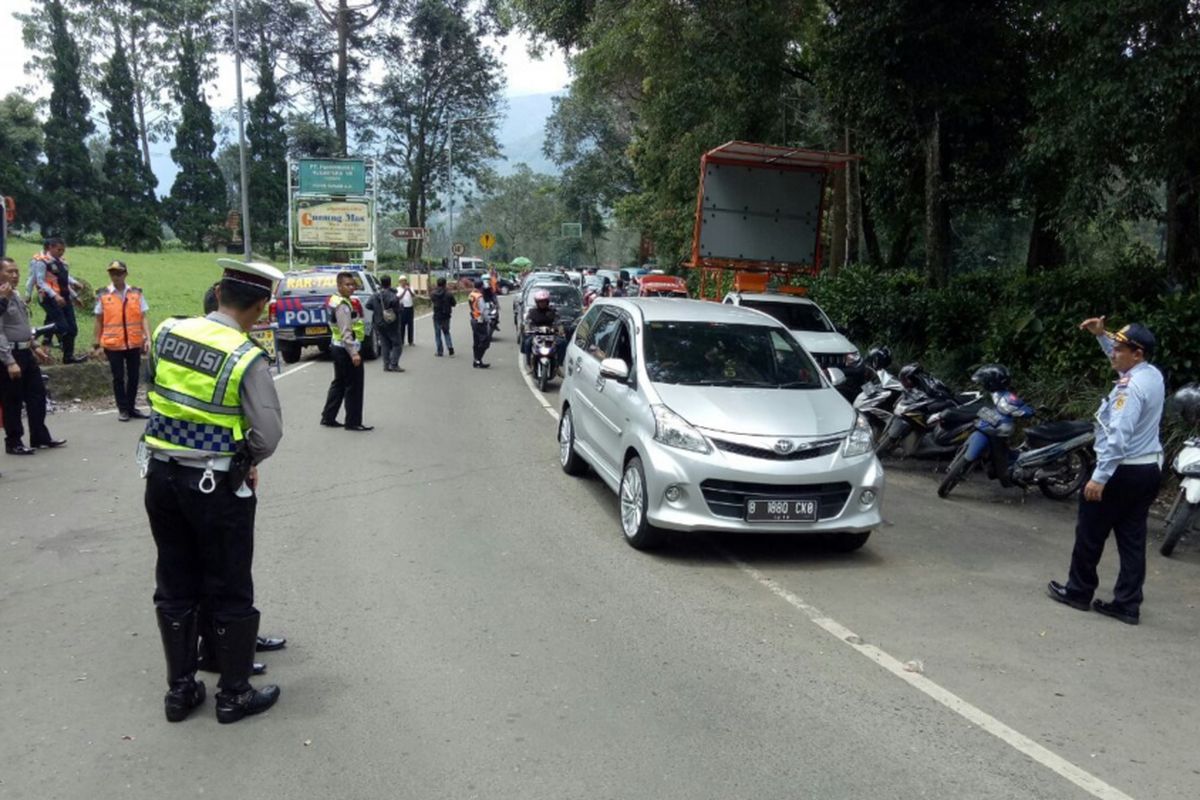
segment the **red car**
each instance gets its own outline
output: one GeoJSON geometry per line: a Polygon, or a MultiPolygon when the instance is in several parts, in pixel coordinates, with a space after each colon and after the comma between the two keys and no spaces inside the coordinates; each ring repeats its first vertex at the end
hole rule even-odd
{"type": "Polygon", "coordinates": [[[686,282],[682,278],[675,276],[647,274],[640,277],[638,295],[640,297],[668,297],[689,298],[689,294],[686,282]]]}

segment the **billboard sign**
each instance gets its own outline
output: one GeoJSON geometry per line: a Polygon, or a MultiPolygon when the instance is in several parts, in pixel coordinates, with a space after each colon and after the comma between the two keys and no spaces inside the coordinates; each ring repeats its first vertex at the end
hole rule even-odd
{"type": "Polygon", "coordinates": [[[300,159],[298,163],[298,188],[300,194],[345,195],[366,195],[366,173],[364,159],[300,159]]]}
{"type": "Polygon", "coordinates": [[[298,197],[295,202],[295,247],[302,249],[366,250],[373,249],[374,239],[373,209],[371,200],[364,197],[342,199],[298,197]]]}

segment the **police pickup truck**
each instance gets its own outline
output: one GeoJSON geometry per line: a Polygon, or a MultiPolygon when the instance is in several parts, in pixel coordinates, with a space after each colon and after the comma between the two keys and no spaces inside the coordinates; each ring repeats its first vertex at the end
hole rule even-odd
{"type": "Polygon", "coordinates": [[[371,298],[379,292],[380,287],[374,275],[359,265],[323,266],[286,272],[268,308],[270,322],[277,326],[276,339],[278,352],[285,363],[293,363],[299,360],[303,346],[317,346],[324,354],[332,344],[326,304],[330,296],[337,293],[336,279],[339,272],[346,271],[355,274],[356,288],[352,298],[361,305],[365,327],[365,336],[361,352],[365,359],[374,359],[380,354],[380,343],[374,328],[374,316],[368,305],[371,298]]]}

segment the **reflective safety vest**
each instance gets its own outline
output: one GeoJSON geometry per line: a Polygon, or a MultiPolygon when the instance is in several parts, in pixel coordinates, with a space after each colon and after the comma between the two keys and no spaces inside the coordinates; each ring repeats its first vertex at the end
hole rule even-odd
{"type": "Polygon", "coordinates": [[[153,334],[151,353],[155,375],[148,396],[152,411],[144,436],[147,446],[159,450],[201,450],[217,456],[232,455],[245,437],[246,424],[240,398],[240,385],[247,370],[264,353],[245,333],[203,317],[170,319],[160,324],[153,334]]]}
{"type": "Polygon", "coordinates": [[[474,321],[480,321],[483,317],[483,302],[484,294],[479,290],[473,290],[469,296],[469,305],[471,316],[474,321]]]}
{"type": "Polygon", "coordinates": [[[326,305],[332,342],[340,346],[342,342],[340,331],[337,325],[335,315],[339,305],[348,304],[351,310],[352,330],[355,341],[362,342],[365,338],[365,325],[360,302],[356,299],[346,298],[339,294],[335,294],[329,298],[326,305]]]}
{"type": "Polygon", "coordinates": [[[102,348],[109,350],[119,350],[140,349],[144,343],[142,304],[142,291],[136,287],[127,287],[123,300],[119,292],[103,290],[98,299],[100,305],[102,330],[100,341],[102,348]]]}
{"type": "MultiPolygon", "coordinates": [[[[60,287],[61,285],[58,279],[54,258],[45,253],[39,253],[33,257],[33,261],[38,261],[46,264],[45,278],[45,283],[57,294],[65,299],[69,299],[69,292],[65,295],[60,287]]],[[[40,299],[44,299],[46,294],[39,286],[37,290],[40,299]]],[[[60,261],[64,266],[66,266],[66,261],[60,261]]]]}

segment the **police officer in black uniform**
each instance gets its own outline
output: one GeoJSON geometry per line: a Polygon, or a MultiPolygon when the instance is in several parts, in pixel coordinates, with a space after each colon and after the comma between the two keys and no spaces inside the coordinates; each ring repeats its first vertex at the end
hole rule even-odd
{"type": "Polygon", "coordinates": [[[215,709],[218,721],[226,724],[269,709],[280,696],[277,685],[255,689],[249,682],[258,635],[259,613],[253,604],[252,559],[258,464],[273,453],[282,436],[282,414],[264,353],[246,336],[268,303],[272,286],[283,274],[269,265],[221,259],[226,268],[217,292],[219,309],[206,317],[164,321],[154,335],[151,350],[151,410],[140,459],[147,476],[145,503],[157,551],[155,603],[167,666],[168,688],[163,704],[168,721],[181,721],[205,700],[205,685],[195,679],[201,607],[210,616],[217,664],[221,674],[215,709]]]}

